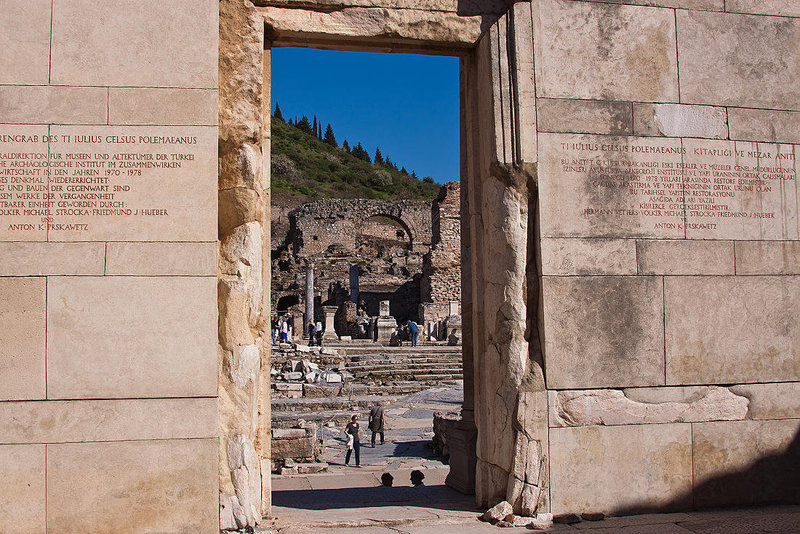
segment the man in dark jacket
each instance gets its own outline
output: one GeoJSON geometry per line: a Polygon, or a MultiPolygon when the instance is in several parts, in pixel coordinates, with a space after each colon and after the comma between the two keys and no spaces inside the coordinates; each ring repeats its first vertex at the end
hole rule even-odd
{"type": "Polygon", "coordinates": [[[368,425],[372,432],[371,441],[372,448],[374,448],[377,434],[380,434],[381,444],[384,444],[385,440],[384,428],[385,422],[385,417],[383,408],[379,402],[370,410],[368,425]]]}

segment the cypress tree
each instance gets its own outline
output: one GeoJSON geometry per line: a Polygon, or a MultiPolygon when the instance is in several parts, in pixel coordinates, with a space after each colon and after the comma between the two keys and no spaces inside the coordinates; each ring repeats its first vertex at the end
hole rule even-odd
{"type": "Polygon", "coordinates": [[[308,134],[312,133],[311,125],[307,117],[308,116],[303,115],[299,122],[296,122],[296,126],[302,131],[308,134]]]}
{"type": "Polygon", "coordinates": [[[347,140],[344,140],[342,147],[346,152],[351,153],[351,149],[349,145],[347,140]]]}
{"type": "Polygon", "coordinates": [[[379,147],[376,147],[376,150],[374,158],[374,163],[380,165],[384,165],[385,162],[381,153],[379,147]]]}
{"type": "Polygon", "coordinates": [[[359,141],[356,146],[352,150],[352,154],[356,157],[363,160],[371,163],[371,160],[369,154],[359,141]]]}
{"type": "Polygon", "coordinates": [[[324,142],[334,147],[338,146],[335,136],[330,123],[328,123],[325,133],[324,142]]]}
{"type": "Polygon", "coordinates": [[[274,114],[273,116],[277,119],[281,121],[284,121],[284,119],[278,103],[277,104],[277,100],[274,114]]]}
{"type": "Polygon", "coordinates": [[[408,173],[405,167],[403,165],[400,171],[402,174],[407,175],[408,175],[408,173]]]}
{"type": "Polygon", "coordinates": [[[313,118],[313,123],[312,132],[315,137],[318,137],[317,133],[318,131],[318,123],[316,115],[314,115],[313,118]]]}

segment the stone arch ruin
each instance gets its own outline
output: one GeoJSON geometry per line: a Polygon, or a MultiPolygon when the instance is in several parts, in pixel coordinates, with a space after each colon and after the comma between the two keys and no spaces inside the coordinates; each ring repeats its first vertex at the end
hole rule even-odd
{"type": "Polygon", "coordinates": [[[124,524],[138,530],[211,532],[256,522],[270,510],[269,476],[262,476],[262,460],[269,457],[269,261],[262,261],[269,242],[269,96],[271,47],[293,46],[455,55],[462,60],[462,295],[465,401],[451,452],[450,485],[473,492],[482,507],[506,499],[518,513],[602,511],[607,513],[798,501],[796,480],[800,370],[800,236],[797,182],[800,110],[800,14],[792,3],[739,0],[568,1],[442,0],[183,0],[122,3],[109,0],[7,0],[0,15],[0,179],[0,356],[0,472],[5,482],[0,505],[0,531],[90,531],[99,524],[124,524]]]}
{"type": "Polygon", "coordinates": [[[295,253],[309,256],[324,251],[334,243],[353,243],[353,249],[359,230],[368,219],[375,217],[387,217],[400,224],[410,239],[412,250],[417,251],[426,249],[431,243],[431,213],[430,204],[422,201],[390,201],[359,199],[352,200],[326,199],[306,204],[290,212],[289,217],[291,226],[289,239],[295,253]]]}

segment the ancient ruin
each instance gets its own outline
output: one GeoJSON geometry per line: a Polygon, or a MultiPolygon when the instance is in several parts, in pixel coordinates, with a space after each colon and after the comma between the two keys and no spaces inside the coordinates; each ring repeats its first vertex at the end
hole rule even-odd
{"type": "Polygon", "coordinates": [[[426,339],[447,341],[452,334],[454,344],[459,343],[460,315],[461,255],[460,226],[460,189],[458,181],[444,185],[437,199],[432,202],[415,201],[347,200],[322,200],[304,204],[288,213],[288,233],[274,245],[272,273],[272,309],[279,315],[292,314],[296,325],[322,321],[329,340],[344,337],[389,341],[393,330],[408,319],[422,324],[426,339]],[[325,307],[335,307],[334,321],[326,321],[325,307]],[[379,308],[382,301],[389,301],[389,312],[379,308]]]}
{"type": "Polygon", "coordinates": [[[797,480],[800,365],[800,235],[796,155],[800,139],[800,11],[792,0],[535,0],[170,0],[5,0],[0,15],[0,404],[0,530],[12,532],[92,532],[99,525],[119,525],[121,531],[208,532],[252,526],[270,514],[270,281],[270,49],[282,46],[455,55],[461,59],[462,153],[461,228],[464,406],[447,442],[452,466],[447,484],[475,494],[478,505],[529,515],[540,512],[608,514],[799,501],[797,480]]]}

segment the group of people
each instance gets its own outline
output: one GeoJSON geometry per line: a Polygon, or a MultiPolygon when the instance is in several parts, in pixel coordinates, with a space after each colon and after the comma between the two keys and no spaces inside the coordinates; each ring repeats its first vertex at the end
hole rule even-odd
{"type": "MultiPolygon", "coordinates": [[[[424,486],[423,479],[424,481],[425,476],[423,472],[419,470],[413,470],[410,474],[410,479],[412,486],[417,487],[424,486]]],[[[381,477],[381,486],[391,487],[393,485],[394,477],[389,473],[383,473],[381,477]]]]}
{"type": "Polygon", "coordinates": [[[397,334],[397,339],[401,345],[402,344],[402,340],[410,338],[412,348],[413,347],[417,346],[417,342],[419,333],[419,327],[414,321],[406,320],[403,324],[398,327],[397,334]]]}
{"type": "Polygon", "coordinates": [[[288,314],[282,317],[274,316],[271,322],[271,334],[272,344],[275,345],[278,343],[286,343],[291,342],[293,336],[294,326],[294,317],[288,314]]]}
{"type": "Polygon", "coordinates": [[[323,342],[323,335],[324,331],[323,326],[321,321],[314,322],[313,320],[309,320],[307,327],[307,331],[309,338],[309,345],[312,346],[316,344],[321,347],[323,342]]]}
{"type": "MultiPolygon", "coordinates": [[[[352,453],[355,457],[355,465],[360,468],[360,432],[359,415],[356,414],[351,417],[351,421],[347,424],[344,431],[347,442],[347,450],[345,458],[345,465],[349,465],[352,453]]],[[[371,438],[371,447],[374,448],[376,443],[376,438],[379,434],[381,446],[385,443],[385,413],[382,405],[378,403],[370,410],[368,426],[372,433],[371,438]]]]}

